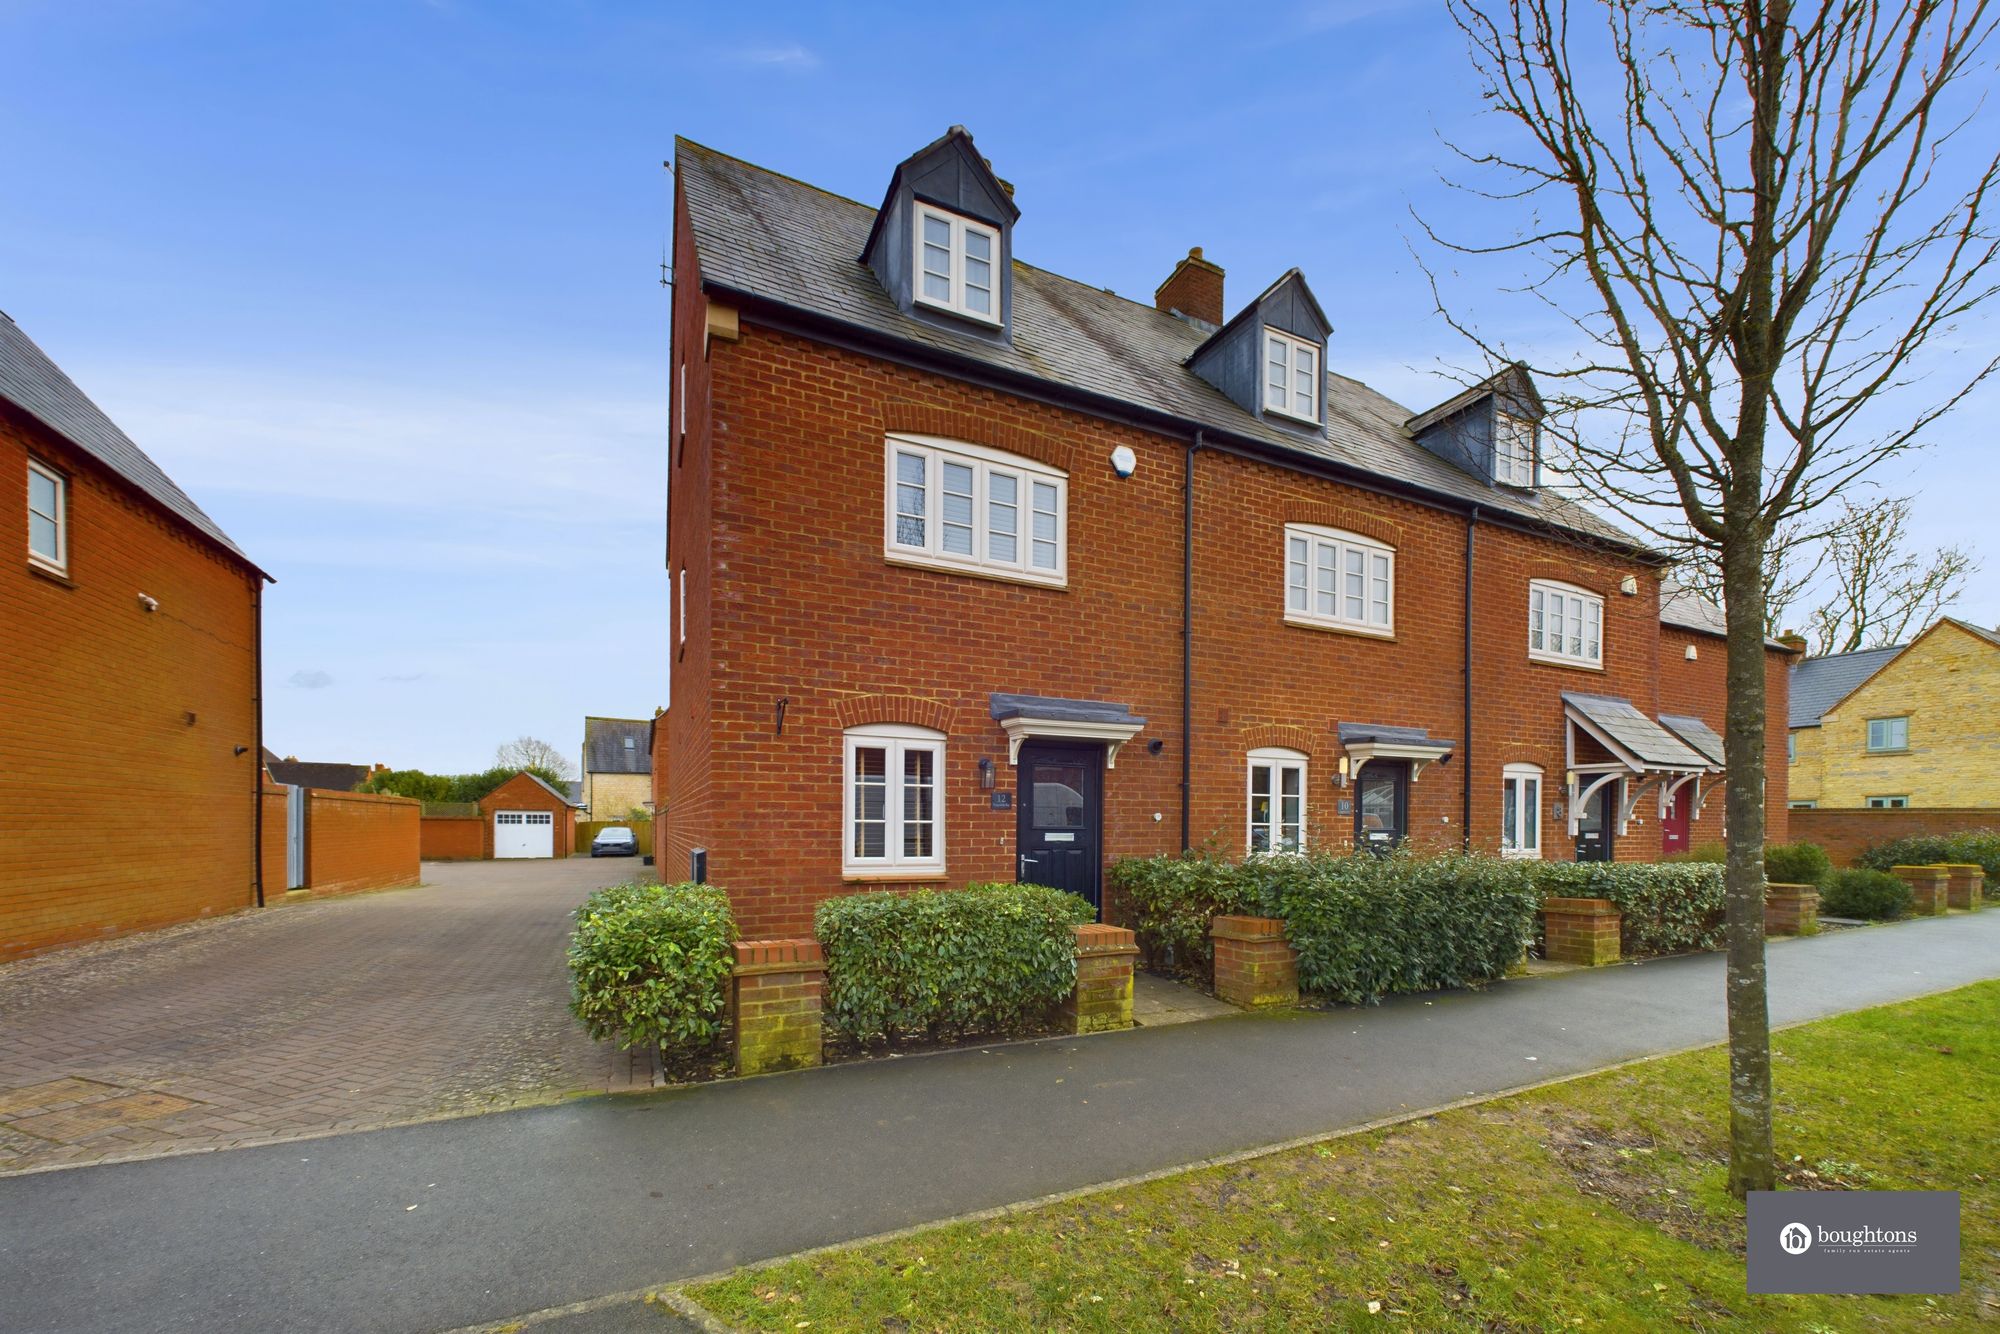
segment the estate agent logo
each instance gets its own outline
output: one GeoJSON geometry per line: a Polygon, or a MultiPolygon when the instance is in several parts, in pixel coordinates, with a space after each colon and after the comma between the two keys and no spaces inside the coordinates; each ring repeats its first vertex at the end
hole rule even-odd
{"type": "Polygon", "coordinates": [[[1959,1198],[1957,1192],[1786,1192],[1751,1192],[1748,1203],[1747,1291],[1751,1293],[1955,1293],[1959,1287],[1959,1198]]]}

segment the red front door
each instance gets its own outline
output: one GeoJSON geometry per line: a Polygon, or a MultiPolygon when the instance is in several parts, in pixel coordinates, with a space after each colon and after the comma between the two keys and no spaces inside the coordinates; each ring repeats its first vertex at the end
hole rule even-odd
{"type": "Polygon", "coordinates": [[[1668,854],[1687,850],[1689,843],[1691,796],[1691,783],[1678,789],[1662,822],[1662,851],[1668,854]]]}

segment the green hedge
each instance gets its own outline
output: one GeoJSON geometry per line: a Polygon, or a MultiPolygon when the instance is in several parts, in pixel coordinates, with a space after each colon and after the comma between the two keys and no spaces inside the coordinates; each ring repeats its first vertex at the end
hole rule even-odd
{"type": "Polygon", "coordinates": [[[1973,864],[1982,866],[1989,881],[2000,879],[2000,833],[1992,830],[1974,830],[1945,835],[1921,835],[1907,837],[1868,847],[1854,859],[1857,868],[1884,871],[1898,865],[1973,864]]]}
{"type": "Polygon", "coordinates": [[[1837,871],[1830,877],[1822,892],[1820,911],[1827,916],[1879,920],[1895,919],[1906,915],[1914,898],[1910,886],[1896,876],[1877,870],[1859,868],[1837,871]]]}
{"type": "Polygon", "coordinates": [[[1080,897],[1043,886],[974,885],[961,890],[865,893],[824,900],[815,914],[815,933],[825,952],[827,967],[824,1020],[835,1032],[860,1043],[913,1038],[938,1039],[1021,1030],[1035,1023],[1074,989],[1076,977],[1073,926],[1094,920],[1094,909],[1080,897]]]}
{"type": "Polygon", "coordinates": [[[616,1038],[625,1049],[645,1044],[691,1050],[709,1046],[719,1036],[726,1007],[736,929],[725,893],[711,885],[631,883],[598,890],[577,909],[567,957],[572,976],[572,1010],[595,1039],[616,1038]]]}
{"type": "Polygon", "coordinates": [[[1533,934],[1541,897],[1527,864],[1483,856],[1395,854],[1361,854],[1255,858],[1241,869],[1257,898],[1285,920],[1288,939],[1297,953],[1301,989],[1348,1004],[1373,1002],[1388,994],[1466,986],[1501,976],[1521,959],[1533,934]]]}
{"type": "Polygon", "coordinates": [[[1725,904],[1724,867],[1704,861],[1650,863],[1526,863],[1545,897],[1601,898],[1616,903],[1621,913],[1621,950],[1627,957],[1715,949],[1722,941],[1725,904]]]}
{"type": "Polygon", "coordinates": [[[1133,929],[1147,961],[1153,968],[1168,969],[1212,981],[1213,949],[1208,933],[1212,919],[1218,915],[1262,913],[1257,887],[1248,881],[1238,866],[1207,855],[1191,853],[1186,855],[1119,859],[1111,867],[1107,878],[1120,919],[1133,929]]]}
{"type": "Polygon", "coordinates": [[[1789,844],[1768,845],[1765,850],[1765,875],[1768,882],[1773,883],[1823,886],[1832,871],[1831,861],[1824,849],[1810,842],[1801,841],[1789,844]]]}

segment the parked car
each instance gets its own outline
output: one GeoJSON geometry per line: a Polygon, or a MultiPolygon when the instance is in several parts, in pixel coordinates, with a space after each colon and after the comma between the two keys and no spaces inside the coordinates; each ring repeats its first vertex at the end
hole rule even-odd
{"type": "Polygon", "coordinates": [[[624,826],[610,826],[600,831],[593,840],[591,847],[591,856],[636,856],[638,851],[636,838],[632,829],[624,826]]]}

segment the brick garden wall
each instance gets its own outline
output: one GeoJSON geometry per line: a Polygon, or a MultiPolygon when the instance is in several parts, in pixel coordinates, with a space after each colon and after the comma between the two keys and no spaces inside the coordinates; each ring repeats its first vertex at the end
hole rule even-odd
{"type": "Polygon", "coordinates": [[[1914,808],[1895,810],[1819,808],[1790,811],[1790,838],[1816,843],[1825,849],[1836,867],[1852,866],[1855,857],[1869,846],[1899,838],[1917,835],[1943,835],[1984,829],[2000,831],[2000,808],[1914,808]]]}
{"type": "Polygon", "coordinates": [[[256,574],[23,414],[0,405],[0,641],[0,958],[241,909],[255,903],[255,832],[258,820],[256,610],[261,588],[256,574]],[[68,476],[69,566],[67,579],[41,574],[26,563],[25,475],[31,453],[68,476]],[[99,811],[115,822],[116,838],[77,837],[76,812],[99,811]],[[144,611],[139,595],[157,598],[158,611],[144,611]]]}
{"type": "Polygon", "coordinates": [[[261,861],[266,903],[274,903],[286,892],[288,875],[288,790],[284,785],[266,784],[260,793],[261,861]]]}
{"type": "Polygon", "coordinates": [[[475,815],[446,817],[424,816],[421,820],[420,847],[422,860],[466,860],[487,858],[491,856],[490,823],[486,817],[475,815]]]}
{"type": "Polygon", "coordinates": [[[307,863],[309,890],[316,896],[411,885],[420,879],[421,803],[412,799],[378,794],[344,793],[309,788],[307,863]]]}

